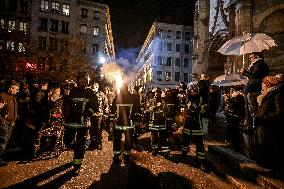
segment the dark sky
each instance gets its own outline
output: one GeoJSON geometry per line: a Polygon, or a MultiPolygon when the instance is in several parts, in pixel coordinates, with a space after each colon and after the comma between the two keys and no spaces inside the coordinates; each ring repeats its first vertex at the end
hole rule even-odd
{"type": "Polygon", "coordinates": [[[101,0],[98,2],[109,5],[111,18],[114,41],[117,48],[123,47],[124,48],[134,48],[142,45],[145,39],[152,24],[155,20],[188,25],[193,25],[193,21],[194,4],[195,0],[171,0],[173,1],[165,0],[101,0]]]}
{"type": "Polygon", "coordinates": [[[136,59],[136,55],[133,55],[133,52],[139,52],[149,31],[151,26],[154,21],[171,23],[189,25],[193,25],[194,3],[195,5],[196,0],[128,0],[100,0],[97,2],[109,5],[112,25],[112,31],[113,35],[116,54],[117,59],[122,57],[127,59],[131,62],[136,59]]]}

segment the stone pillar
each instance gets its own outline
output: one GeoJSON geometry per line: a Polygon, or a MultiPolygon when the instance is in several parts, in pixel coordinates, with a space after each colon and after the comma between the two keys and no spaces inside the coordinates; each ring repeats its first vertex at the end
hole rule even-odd
{"type": "Polygon", "coordinates": [[[197,73],[199,74],[205,71],[206,71],[207,67],[208,67],[206,62],[205,61],[204,57],[207,46],[209,34],[209,25],[210,5],[210,0],[198,0],[196,4],[195,14],[194,25],[194,37],[193,52],[192,73],[197,73]]]}
{"type": "Polygon", "coordinates": [[[235,11],[236,11],[235,23],[236,27],[236,35],[242,35],[243,33],[244,32],[251,33],[253,29],[253,20],[252,16],[253,16],[252,8],[252,4],[250,0],[243,0],[237,2],[235,11]]]}

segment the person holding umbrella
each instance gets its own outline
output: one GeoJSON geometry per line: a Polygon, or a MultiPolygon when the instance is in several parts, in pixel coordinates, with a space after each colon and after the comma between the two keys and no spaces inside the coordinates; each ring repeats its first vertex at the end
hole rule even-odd
{"type": "Polygon", "coordinates": [[[254,120],[256,112],[257,112],[258,106],[257,98],[260,93],[261,95],[261,85],[263,78],[264,78],[269,75],[269,68],[268,66],[263,59],[262,53],[260,52],[253,52],[249,54],[249,59],[251,63],[248,67],[248,69],[242,68],[240,73],[244,76],[248,77],[248,82],[245,87],[245,91],[248,103],[249,108],[249,112],[253,122],[252,123],[254,128],[254,120]]]}

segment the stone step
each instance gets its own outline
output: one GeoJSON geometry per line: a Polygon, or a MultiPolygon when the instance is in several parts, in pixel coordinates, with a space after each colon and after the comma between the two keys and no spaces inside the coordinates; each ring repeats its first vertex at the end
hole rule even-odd
{"type": "Polygon", "coordinates": [[[234,151],[223,144],[208,144],[207,149],[208,147],[208,159],[212,166],[222,174],[224,174],[230,182],[239,188],[248,188],[246,189],[255,188],[284,189],[284,183],[283,176],[281,180],[281,178],[271,174],[271,170],[262,167],[258,165],[252,160],[239,153],[234,151]]]}

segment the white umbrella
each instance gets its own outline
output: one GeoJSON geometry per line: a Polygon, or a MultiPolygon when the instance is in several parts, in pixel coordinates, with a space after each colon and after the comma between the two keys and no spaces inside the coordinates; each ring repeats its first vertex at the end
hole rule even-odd
{"type": "MultiPolygon", "coordinates": [[[[274,40],[269,36],[263,33],[247,33],[241,36],[235,37],[227,41],[217,52],[218,52],[225,55],[242,55],[254,52],[260,52],[266,49],[267,50],[274,46],[277,46],[274,40]]],[[[244,63],[244,55],[243,57],[243,65],[244,63]]]]}
{"type": "Polygon", "coordinates": [[[229,40],[217,51],[220,53],[226,55],[241,55],[250,53],[255,52],[260,52],[266,49],[267,50],[276,45],[273,39],[269,36],[263,33],[247,33],[243,35],[229,40]]]}
{"type": "Polygon", "coordinates": [[[212,84],[212,85],[223,86],[241,85],[245,84],[245,79],[243,79],[239,76],[235,74],[223,74],[225,75],[221,75],[215,78],[212,84]]]}

